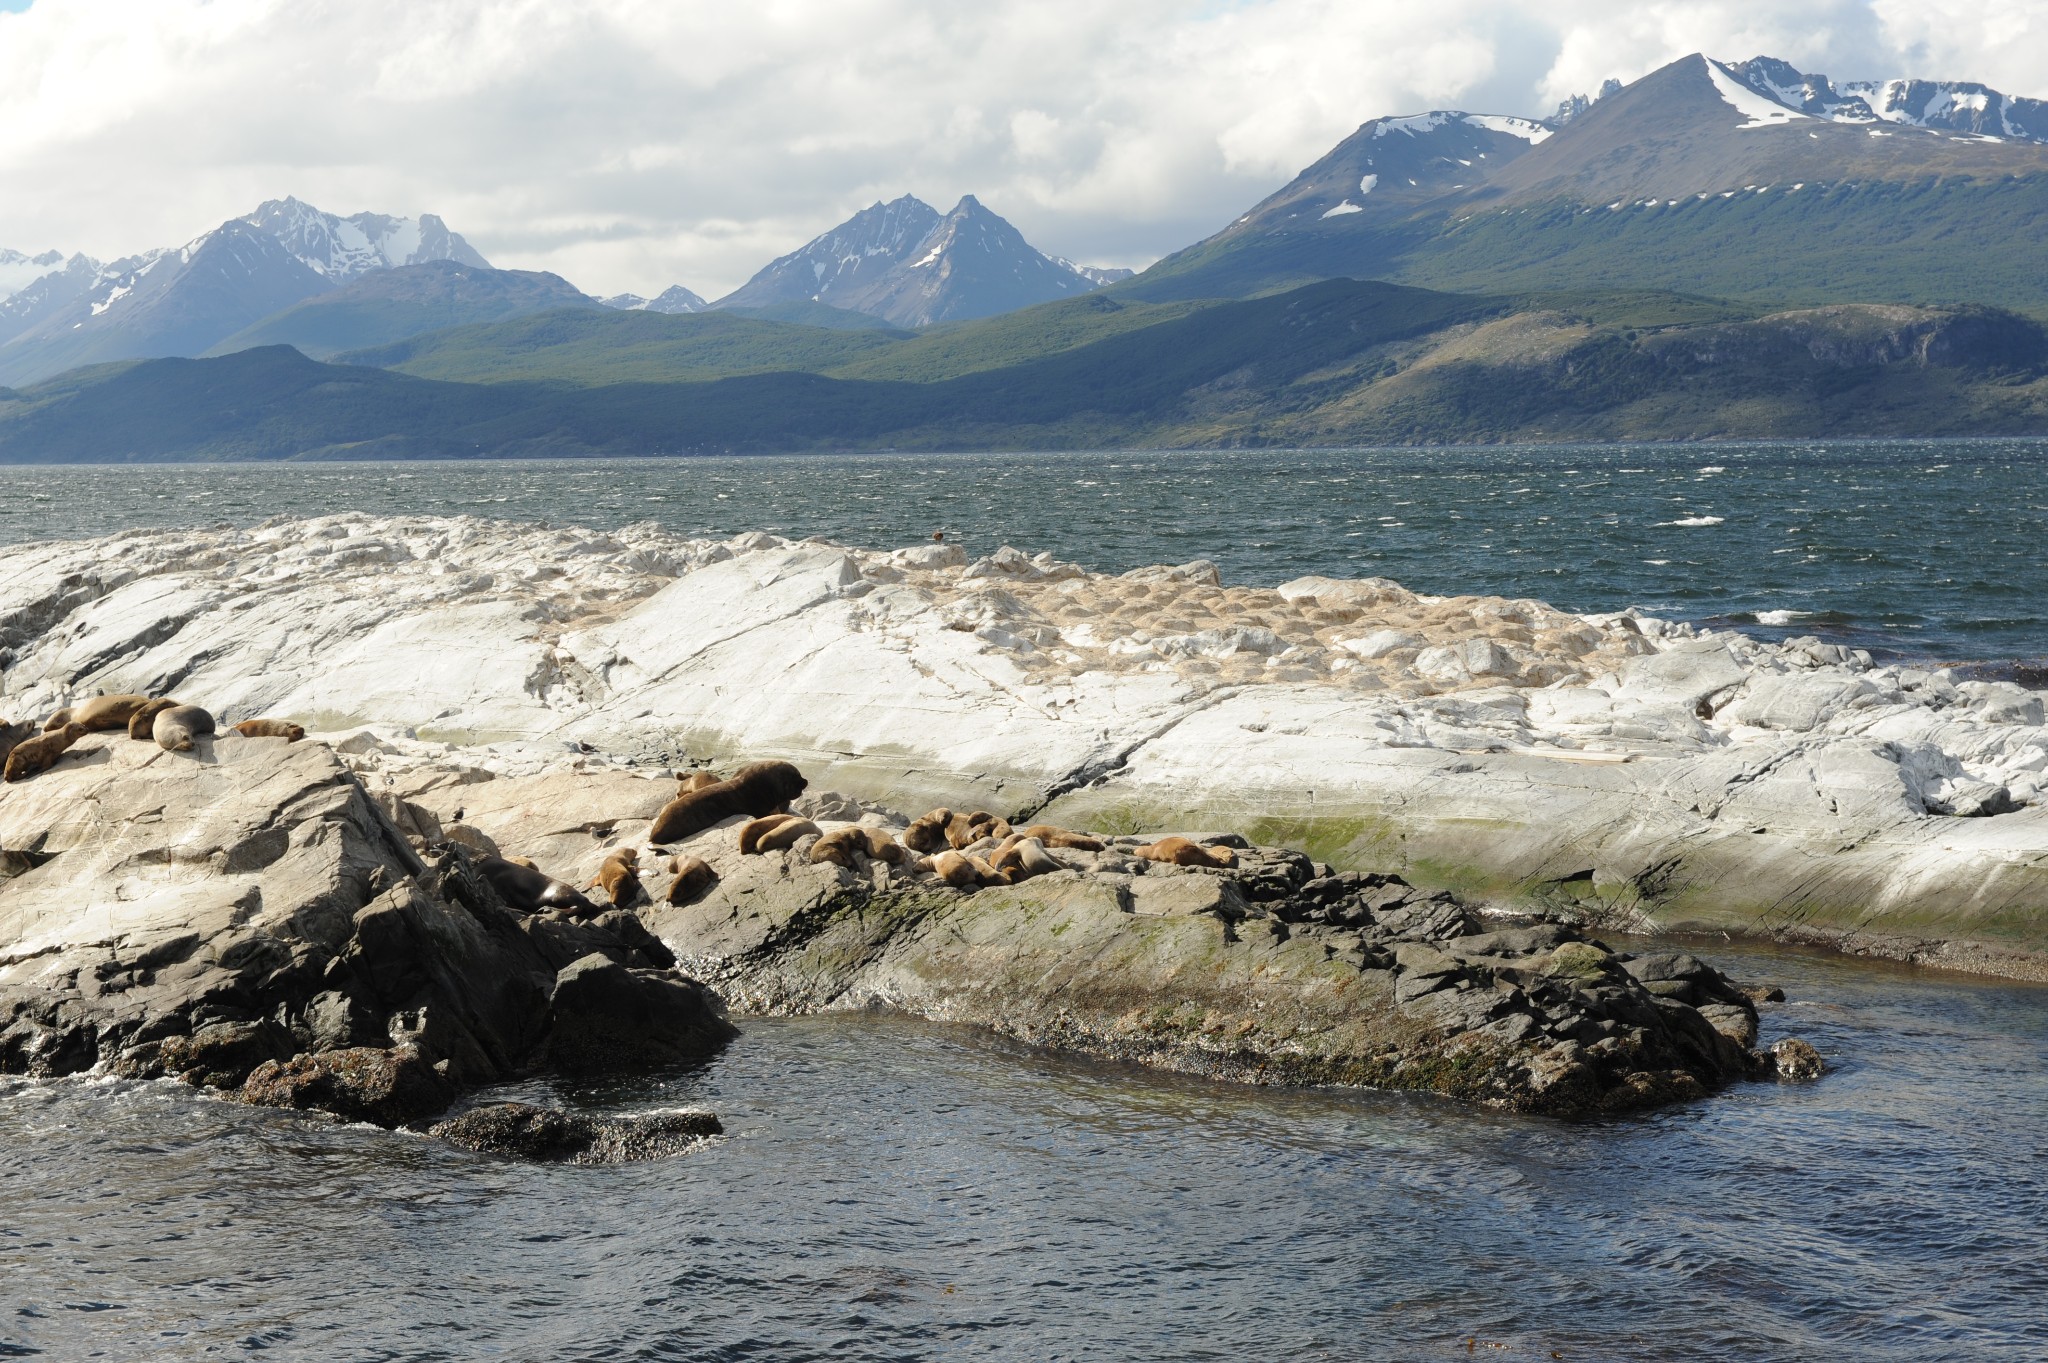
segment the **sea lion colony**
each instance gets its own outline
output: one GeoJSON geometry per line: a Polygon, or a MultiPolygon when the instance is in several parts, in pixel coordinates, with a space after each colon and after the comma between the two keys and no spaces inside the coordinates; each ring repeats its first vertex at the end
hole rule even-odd
{"type": "MultiPolygon", "coordinates": [[[[680,774],[676,796],[657,813],[648,830],[649,864],[642,864],[640,848],[624,844],[608,847],[601,866],[580,888],[539,868],[529,857],[492,851],[478,858],[482,873],[506,904],[522,912],[584,918],[653,901],[642,876],[666,875],[658,897],[671,905],[692,902],[716,881],[716,871],[700,857],[674,854],[665,846],[736,819],[738,849],[744,856],[793,852],[798,859],[863,874],[876,865],[910,881],[928,880],[965,891],[1018,884],[1035,876],[1069,868],[1054,851],[1100,853],[1110,845],[1099,837],[1042,823],[1019,829],[991,812],[934,809],[910,823],[899,837],[882,828],[857,823],[827,830],[789,810],[809,783],[790,762],[763,761],[746,765],[724,780],[704,769],[680,774]]],[[[305,728],[289,721],[257,716],[222,727],[209,710],[169,697],[122,694],[95,697],[54,712],[42,724],[0,722],[0,755],[6,782],[23,781],[51,768],[86,733],[119,731],[173,753],[193,753],[200,738],[305,738],[305,728]]],[[[1236,863],[1231,848],[1174,836],[1121,849],[1130,856],[1186,867],[1228,868],[1236,863]]]]}

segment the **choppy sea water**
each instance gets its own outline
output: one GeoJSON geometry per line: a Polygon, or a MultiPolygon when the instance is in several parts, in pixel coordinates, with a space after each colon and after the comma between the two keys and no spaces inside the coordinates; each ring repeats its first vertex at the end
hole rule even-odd
{"type": "Polygon", "coordinates": [[[277,513],[457,513],[610,527],[651,518],[683,534],[721,536],[754,529],[888,548],[945,530],[980,553],[1006,542],[1106,570],[1210,557],[1232,582],[1269,585],[1306,573],[1389,576],[1420,592],[1526,595],[1585,612],[1640,606],[1660,614],[1776,635],[1807,633],[1918,658],[2003,664],[2048,656],[2048,445],[2028,440],[1149,453],[882,455],[573,461],[10,468],[11,496],[0,500],[0,542],[95,535],[128,528],[254,523],[277,513]]]}
{"type": "Polygon", "coordinates": [[[1709,953],[1792,997],[1765,1017],[1765,1037],[1804,1035],[1836,1066],[1813,1087],[1756,1084],[1645,1117],[1578,1123],[1520,1119],[1397,1094],[1252,1089],[1052,1056],[969,1031],[876,1016],[752,1022],[726,1055],[701,1069],[600,1090],[517,1089],[520,1095],[609,1109],[701,1103],[721,1113],[730,1135],[689,1157],[609,1170],[515,1165],[398,1134],[233,1106],[166,1083],[0,1083],[0,1356],[147,1358],[869,1360],[899,1359],[1188,1360],[2012,1360],[2048,1357],[2048,1039],[2048,991],[1800,953],[1726,947],[1709,953]]]}

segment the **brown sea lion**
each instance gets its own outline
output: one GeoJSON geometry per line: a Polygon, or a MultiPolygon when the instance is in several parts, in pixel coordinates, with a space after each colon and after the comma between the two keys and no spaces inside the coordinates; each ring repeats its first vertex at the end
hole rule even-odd
{"type": "Polygon", "coordinates": [[[1014,884],[1020,881],[1065,868],[1060,862],[1050,856],[1042,842],[1035,838],[1025,837],[1012,840],[988,859],[995,872],[1008,883],[1014,884]]]}
{"type": "Polygon", "coordinates": [[[742,855],[753,855],[760,851],[759,841],[765,835],[786,822],[794,820],[796,816],[784,813],[775,813],[756,818],[740,828],[738,835],[738,848],[742,855]]]}
{"type": "Polygon", "coordinates": [[[713,772],[706,770],[698,770],[679,778],[679,786],[678,795],[685,795],[718,784],[720,779],[713,772]]]}
{"type": "Polygon", "coordinates": [[[640,896],[641,887],[638,877],[638,852],[636,848],[626,846],[614,849],[601,865],[591,884],[602,887],[613,908],[625,908],[640,896]]]}
{"type": "Polygon", "coordinates": [[[1008,836],[1011,830],[1007,821],[985,811],[975,811],[971,813],[955,814],[946,826],[945,832],[948,844],[955,849],[962,849],[986,838],[1000,840],[1008,836]]]}
{"type": "Polygon", "coordinates": [[[1133,849],[1133,855],[1143,859],[1186,867],[1206,867],[1216,869],[1226,869],[1236,866],[1237,860],[1235,852],[1227,847],[1209,847],[1198,844],[1184,837],[1172,836],[1133,849]]]}
{"type": "Polygon", "coordinates": [[[46,732],[18,743],[8,755],[1,775],[7,783],[24,780],[50,768],[67,749],[87,733],[82,725],[72,721],[59,729],[46,732]]]}
{"type": "Polygon", "coordinates": [[[600,910],[572,886],[548,876],[528,862],[524,864],[503,857],[484,855],[476,859],[479,869],[509,908],[526,913],[556,910],[574,917],[595,916],[600,910]]]}
{"type": "Polygon", "coordinates": [[[42,732],[52,732],[62,728],[72,720],[73,711],[71,707],[63,707],[47,717],[42,726],[42,732]]]}
{"type": "Polygon", "coordinates": [[[155,716],[165,710],[176,707],[182,703],[172,697],[152,698],[134,711],[127,724],[127,732],[130,740],[153,741],[153,727],[155,716]]]}
{"type": "Polygon", "coordinates": [[[650,829],[650,841],[660,843],[679,841],[734,816],[753,818],[783,809],[804,790],[808,783],[795,766],[787,762],[769,761],[750,764],[728,779],[680,794],[658,812],[650,829]]]}
{"type": "Polygon", "coordinates": [[[883,830],[860,825],[853,825],[836,829],[823,835],[811,849],[810,860],[815,864],[830,862],[851,869],[857,856],[892,864],[901,864],[909,853],[883,830]]]}
{"type": "Polygon", "coordinates": [[[217,730],[212,714],[199,706],[179,705],[158,712],[152,722],[152,734],[159,747],[172,752],[188,752],[194,749],[196,737],[213,735],[217,730]]]}
{"type": "Polygon", "coordinates": [[[85,726],[88,732],[124,730],[133,714],[149,702],[150,697],[134,694],[118,694],[94,697],[73,707],[72,720],[85,726]]]}
{"type": "Polygon", "coordinates": [[[32,724],[26,721],[0,722],[0,770],[4,770],[4,765],[7,758],[18,744],[37,735],[40,731],[32,724]]]}
{"type": "Polygon", "coordinates": [[[708,863],[697,857],[678,856],[671,859],[670,866],[676,877],[667,894],[667,902],[672,905],[686,904],[702,894],[716,878],[715,873],[708,863]]]}
{"type": "Polygon", "coordinates": [[[781,851],[789,848],[802,837],[820,833],[817,825],[809,820],[792,816],[785,816],[783,820],[775,826],[762,832],[755,842],[754,851],[762,854],[781,851]]]}
{"type": "Polygon", "coordinates": [[[283,738],[290,742],[301,741],[305,735],[305,729],[296,723],[268,718],[255,718],[236,723],[232,727],[235,732],[245,737],[272,737],[283,738]]]}
{"type": "Polygon", "coordinates": [[[945,831],[953,816],[951,809],[937,808],[912,822],[902,836],[902,845],[916,852],[928,854],[944,850],[948,847],[945,831]]]}
{"type": "Polygon", "coordinates": [[[972,860],[956,851],[948,849],[939,852],[931,858],[931,869],[942,881],[956,889],[970,889],[979,887],[981,880],[972,860]]]}
{"type": "Polygon", "coordinates": [[[1056,847],[1074,850],[1093,851],[1102,851],[1106,844],[1098,838],[1049,825],[1037,824],[1023,829],[1017,836],[1024,838],[1035,838],[1048,848],[1056,847]]]}

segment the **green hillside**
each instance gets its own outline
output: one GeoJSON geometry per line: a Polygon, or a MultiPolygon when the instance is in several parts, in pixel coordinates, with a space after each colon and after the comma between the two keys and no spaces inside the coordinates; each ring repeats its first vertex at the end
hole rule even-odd
{"type": "Polygon", "coordinates": [[[221,355],[260,346],[287,344],[314,358],[328,358],[340,352],[390,343],[427,332],[567,308],[595,312],[602,307],[558,276],[542,272],[497,270],[441,260],[368,273],[330,292],[319,294],[250,326],[211,347],[206,354],[221,355]]]}
{"type": "Polygon", "coordinates": [[[440,331],[340,356],[343,363],[390,369],[417,377],[469,382],[548,380],[579,384],[692,381],[780,370],[816,372],[842,365],[901,344],[910,334],[887,329],[831,329],[764,320],[725,311],[678,314],[568,308],[497,323],[440,331]]]}
{"type": "Polygon", "coordinates": [[[1259,299],[1213,304],[1028,360],[922,382],[781,371],[698,380],[575,385],[554,377],[454,383],[358,365],[323,364],[280,346],[215,359],[141,361],[75,372],[0,401],[0,462],[721,453],[856,448],[951,449],[1162,447],[2048,432],[2048,335],[2038,323],[1998,309],[1849,305],[1762,316],[1712,300],[1642,291],[1489,298],[1338,279],[1259,299]]]}

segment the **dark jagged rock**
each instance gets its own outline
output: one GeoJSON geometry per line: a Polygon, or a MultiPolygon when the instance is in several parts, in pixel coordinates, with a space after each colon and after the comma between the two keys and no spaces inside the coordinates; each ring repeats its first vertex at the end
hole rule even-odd
{"type": "Polygon", "coordinates": [[[570,964],[558,974],[550,1004],[553,1024],[546,1048],[549,1065],[562,1073],[585,1074],[655,1068],[701,1059],[714,1054],[739,1033],[723,1016],[717,996],[697,982],[681,975],[632,968],[595,952],[570,964]]]}
{"type": "Polygon", "coordinates": [[[707,1112],[667,1112],[597,1117],[511,1102],[479,1107],[430,1129],[430,1135],[481,1153],[537,1161],[582,1164],[609,1164],[660,1159],[687,1152],[724,1131],[717,1117],[707,1112]]]}
{"type": "Polygon", "coordinates": [[[287,1061],[270,1060],[257,1067],[243,1083],[239,1095],[243,1101],[264,1106],[323,1111],[348,1119],[394,1128],[444,1112],[455,1094],[451,1085],[413,1048],[350,1047],[295,1056],[287,1061]]]}

